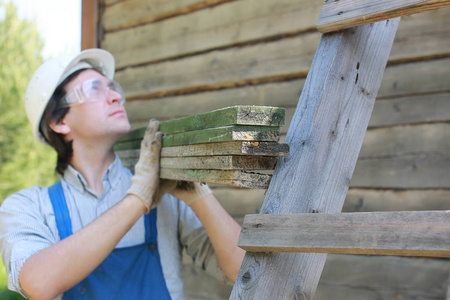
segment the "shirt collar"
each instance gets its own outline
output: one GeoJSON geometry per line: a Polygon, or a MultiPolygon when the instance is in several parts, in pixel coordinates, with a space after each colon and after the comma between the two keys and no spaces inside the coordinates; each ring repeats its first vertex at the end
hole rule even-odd
{"type": "MultiPolygon", "coordinates": [[[[88,190],[87,183],[83,175],[70,165],[69,165],[67,169],[65,170],[63,178],[67,181],[67,183],[74,187],[81,192],[84,190],[88,190]]],[[[102,181],[107,180],[112,190],[114,190],[118,185],[120,178],[120,172],[122,165],[119,155],[115,154],[115,159],[108,168],[103,177],[102,181]]]]}

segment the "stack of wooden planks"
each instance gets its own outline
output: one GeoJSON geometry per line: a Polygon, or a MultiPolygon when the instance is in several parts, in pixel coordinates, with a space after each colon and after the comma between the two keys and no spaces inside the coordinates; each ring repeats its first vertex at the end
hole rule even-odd
{"type": "MultiPolygon", "coordinates": [[[[166,179],[180,180],[222,184],[251,188],[267,188],[272,175],[266,170],[274,170],[278,156],[289,156],[289,144],[279,143],[280,127],[284,125],[285,115],[285,108],[262,106],[233,106],[209,112],[179,119],[161,122],[160,130],[164,133],[160,164],[160,177],[166,179]],[[253,172],[263,170],[264,172],[253,172]]],[[[132,170],[139,157],[140,143],[145,132],[145,128],[139,128],[131,132],[116,144],[115,148],[125,166],[132,170]]]]}

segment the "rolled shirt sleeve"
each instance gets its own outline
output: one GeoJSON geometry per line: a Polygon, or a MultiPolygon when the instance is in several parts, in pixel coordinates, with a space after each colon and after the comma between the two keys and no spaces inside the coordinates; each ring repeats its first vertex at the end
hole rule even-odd
{"type": "Polygon", "coordinates": [[[47,223],[46,215],[52,217],[54,223],[54,214],[49,211],[42,211],[42,205],[43,193],[47,193],[48,190],[35,186],[16,193],[5,199],[0,208],[0,247],[2,255],[2,259],[8,275],[8,288],[18,292],[25,296],[26,295],[20,285],[19,276],[22,267],[26,260],[34,254],[50,246],[59,240],[58,233],[51,230],[47,223]]]}

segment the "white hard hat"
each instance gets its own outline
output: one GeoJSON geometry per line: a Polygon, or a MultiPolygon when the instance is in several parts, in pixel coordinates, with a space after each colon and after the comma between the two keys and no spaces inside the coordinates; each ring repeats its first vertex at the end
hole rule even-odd
{"type": "Polygon", "coordinates": [[[47,144],[44,138],[39,131],[39,129],[43,114],[48,103],[55,90],[61,82],[75,71],[86,68],[94,68],[103,73],[103,75],[112,80],[115,72],[115,64],[113,56],[107,51],[100,49],[90,49],[82,51],[78,54],[68,55],[63,55],[51,59],[42,64],[34,73],[27,87],[25,99],[25,107],[27,116],[32,126],[33,134],[36,139],[42,143],[47,144]]]}

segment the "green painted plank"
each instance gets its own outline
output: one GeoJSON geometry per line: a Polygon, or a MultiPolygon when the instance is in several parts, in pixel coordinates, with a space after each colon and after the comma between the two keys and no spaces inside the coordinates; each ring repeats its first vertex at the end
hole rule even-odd
{"type": "MultiPolygon", "coordinates": [[[[266,106],[255,106],[244,105],[240,106],[233,106],[201,114],[173,120],[160,122],[160,131],[166,134],[170,134],[219,127],[234,125],[246,125],[261,126],[280,127],[284,125],[285,117],[285,109],[283,108],[266,106]]],[[[142,127],[137,129],[132,130],[128,135],[121,139],[118,143],[126,142],[131,140],[142,139],[145,133],[146,127],[142,127]]]]}
{"type": "Polygon", "coordinates": [[[163,147],[174,146],[208,143],[224,142],[229,141],[279,141],[279,127],[248,126],[232,125],[223,127],[178,133],[163,136],[163,147]]]}
{"type": "Polygon", "coordinates": [[[268,156],[289,156],[289,144],[274,142],[244,141],[233,141],[229,142],[213,143],[188,145],[169,147],[163,147],[161,153],[161,157],[179,157],[202,156],[238,155],[252,155],[259,156],[257,155],[268,156]]]}
{"type": "Polygon", "coordinates": [[[173,157],[169,158],[165,157],[161,158],[160,163],[160,168],[185,169],[205,169],[228,170],[273,170],[277,161],[277,157],[251,156],[207,156],[203,157],[173,157]]]}
{"type": "Polygon", "coordinates": [[[285,115],[285,109],[283,108],[266,106],[257,106],[244,105],[240,106],[234,106],[192,116],[161,122],[160,126],[160,130],[166,134],[170,134],[189,131],[200,130],[210,128],[227,126],[232,125],[248,125],[265,126],[280,127],[284,125],[285,115]]]}
{"type": "Polygon", "coordinates": [[[120,139],[117,143],[118,144],[120,144],[126,142],[139,140],[139,141],[143,139],[147,127],[142,127],[130,131],[126,136],[120,139]]]}
{"type": "Polygon", "coordinates": [[[120,151],[127,150],[140,149],[141,141],[141,139],[133,139],[135,140],[121,141],[120,141],[114,145],[114,151],[120,151]]]}
{"type": "MultiPolygon", "coordinates": [[[[186,157],[209,156],[237,155],[254,156],[278,156],[285,157],[289,156],[289,144],[284,143],[272,142],[248,141],[229,141],[231,142],[210,143],[167,147],[163,147],[161,151],[161,157],[186,157]]],[[[138,157],[139,156],[140,140],[135,140],[115,145],[115,150],[118,151],[119,155],[126,155],[127,157],[131,155],[130,153],[138,157]]]]}
{"type": "MultiPolygon", "coordinates": [[[[236,141],[247,141],[270,142],[278,142],[280,134],[278,127],[246,126],[232,125],[227,127],[212,128],[201,130],[179,133],[168,135],[164,135],[163,140],[163,147],[167,147],[189,145],[197,144],[214,143],[236,141]]],[[[139,149],[141,138],[137,139],[121,140],[113,147],[116,151],[120,150],[139,149]]]]}
{"type": "Polygon", "coordinates": [[[240,171],[207,170],[194,170],[172,169],[160,168],[160,177],[166,179],[189,181],[222,184],[241,187],[252,188],[267,188],[271,179],[271,175],[240,171]]]}

